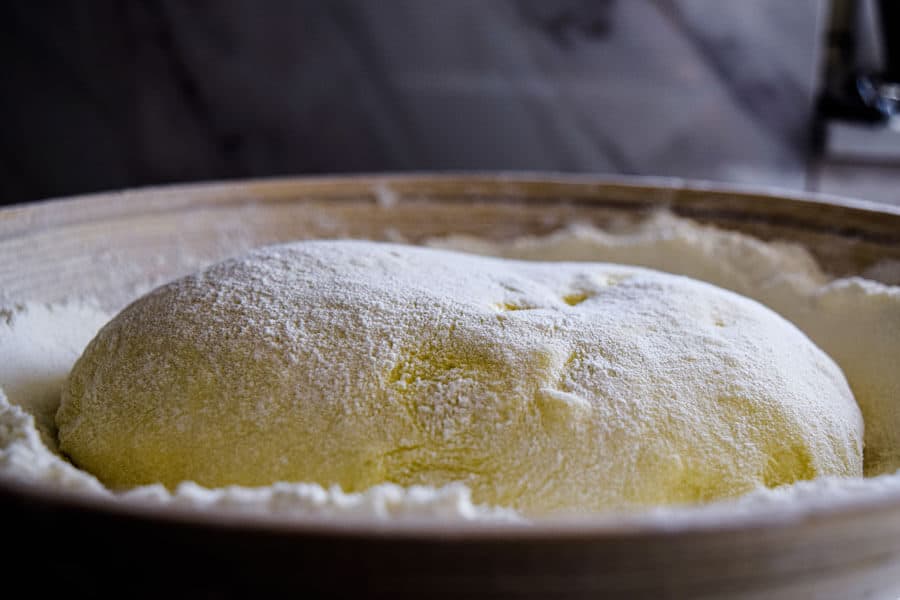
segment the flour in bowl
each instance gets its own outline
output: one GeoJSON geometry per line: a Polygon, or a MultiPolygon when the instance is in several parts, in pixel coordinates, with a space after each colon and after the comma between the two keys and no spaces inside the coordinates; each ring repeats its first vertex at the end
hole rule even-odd
{"type": "MultiPolygon", "coordinates": [[[[611,234],[577,227],[546,238],[521,241],[505,245],[493,245],[482,241],[453,239],[436,243],[477,251],[529,258],[612,261],[637,264],[690,275],[753,297],[788,317],[822,346],[826,347],[828,323],[837,319],[854,318],[878,338],[877,344],[896,344],[897,336],[878,335],[873,308],[878,307],[878,323],[897,323],[898,313],[897,288],[868,282],[848,280],[829,283],[806,252],[794,246],[766,244],[742,235],[724,232],[661,215],[628,234],[611,234]]],[[[164,502],[238,510],[274,511],[277,504],[279,514],[340,514],[348,510],[401,519],[407,505],[419,507],[413,513],[465,518],[510,519],[512,511],[497,511],[472,505],[469,488],[455,485],[440,489],[381,486],[353,494],[302,484],[281,484],[252,489],[232,487],[208,490],[188,483],[171,492],[159,486],[145,487],[120,495],[125,501],[164,502]]],[[[869,386],[871,374],[860,370],[866,361],[849,370],[845,365],[852,357],[837,358],[832,350],[825,348],[845,371],[856,394],[861,385],[869,404],[862,407],[867,419],[866,469],[871,473],[895,470],[890,442],[891,422],[879,419],[874,448],[870,440],[869,413],[891,405],[889,394],[897,390],[897,381],[885,376],[869,386]]],[[[0,441],[0,463],[5,473],[42,479],[41,468],[27,473],[8,458],[11,448],[40,445],[40,438],[18,435],[34,429],[26,415],[21,414],[0,432],[6,439],[0,441]]],[[[841,480],[825,479],[775,490],[754,492],[737,502],[745,507],[754,498],[777,498],[776,502],[790,502],[792,487],[806,491],[812,486],[842,486],[841,480]]],[[[69,328],[61,308],[55,307],[47,312],[61,318],[51,328],[69,328]]],[[[67,463],[48,450],[46,455],[57,470],[67,463]]],[[[101,489],[93,478],[68,466],[68,471],[95,483],[84,487],[101,489]]],[[[879,489],[889,488],[894,477],[879,477],[879,489]]],[[[875,484],[874,480],[851,485],[848,480],[845,489],[875,484]]],[[[60,361],[72,363],[78,350],[60,361]]],[[[57,370],[57,381],[67,372],[67,367],[57,370]]],[[[691,511],[712,509],[708,506],[683,510],[691,511]]],[[[0,379],[0,386],[6,387],[8,379],[0,379]]]]}

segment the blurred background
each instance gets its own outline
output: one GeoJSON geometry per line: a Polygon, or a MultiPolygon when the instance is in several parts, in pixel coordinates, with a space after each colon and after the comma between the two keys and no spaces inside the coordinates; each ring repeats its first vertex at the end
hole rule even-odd
{"type": "Polygon", "coordinates": [[[672,176],[820,191],[900,204],[900,60],[900,3],[893,0],[278,0],[110,0],[38,2],[8,0],[0,7],[2,92],[0,96],[0,203],[13,203],[78,193],[162,183],[275,175],[427,170],[526,170],[672,176]]]}

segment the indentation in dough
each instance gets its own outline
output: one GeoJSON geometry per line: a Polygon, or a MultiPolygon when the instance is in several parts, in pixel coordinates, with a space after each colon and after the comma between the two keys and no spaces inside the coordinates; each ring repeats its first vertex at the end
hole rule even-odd
{"type": "Polygon", "coordinates": [[[570,377],[573,366],[580,357],[580,353],[576,351],[571,351],[564,362],[555,367],[548,364],[546,371],[555,374],[547,383],[538,390],[535,399],[544,427],[554,434],[565,435],[566,431],[581,427],[584,422],[590,417],[591,405],[587,399],[573,392],[567,382],[570,377]]]}
{"type": "Polygon", "coordinates": [[[521,305],[511,302],[498,302],[493,305],[496,309],[502,312],[507,312],[527,310],[533,310],[538,307],[533,306],[521,305]]]}
{"type": "Polygon", "coordinates": [[[417,429],[432,439],[445,440],[452,438],[471,426],[475,409],[470,404],[478,395],[478,382],[501,378],[506,370],[501,362],[484,353],[480,353],[471,348],[467,351],[459,351],[448,344],[433,343],[425,345],[408,353],[399,360],[389,374],[388,380],[417,429]],[[449,388],[455,388],[452,394],[446,393],[449,388]]]}
{"type": "Polygon", "coordinates": [[[558,389],[547,387],[540,389],[536,397],[536,403],[544,425],[553,434],[563,434],[587,421],[591,410],[591,404],[585,399],[573,393],[558,389]]]}
{"type": "Polygon", "coordinates": [[[587,293],[581,292],[574,292],[565,295],[561,298],[567,305],[571,306],[575,306],[585,301],[590,297],[587,293]]]}

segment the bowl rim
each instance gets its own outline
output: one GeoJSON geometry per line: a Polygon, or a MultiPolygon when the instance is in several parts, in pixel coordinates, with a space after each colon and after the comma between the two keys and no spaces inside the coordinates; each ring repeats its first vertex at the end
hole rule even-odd
{"type": "MultiPolygon", "coordinates": [[[[713,518],[709,508],[687,508],[693,515],[669,523],[651,513],[580,515],[536,519],[525,524],[490,521],[443,520],[439,518],[398,520],[351,517],[329,518],[185,507],[146,501],[121,501],[110,495],[96,495],[57,488],[50,484],[0,476],[0,499],[58,510],[68,510],[123,518],[234,531],[286,535],[387,538],[392,539],[466,541],[556,541],[560,540],[605,541],[727,532],[737,534],[777,528],[812,527],[849,521],[900,517],[900,489],[875,493],[854,493],[834,499],[833,503],[811,506],[801,501],[787,510],[774,514],[763,506],[758,509],[732,510],[722,507],[729,519],[713,518]]],[[[415,189],[451,184],[494,189],[495,195],[478,199],[499,202],[529,202],[531,198],[512,199],[495,194],[506,186],[511,192],[528,185],[571,186],[595,194],[604,189],[654,193],[661,196],[646,203],[648,207],[664,206],[684,193],[803,204],[900,219],[900,207],[817,192],[791,190],[778,187],[714,182],[665,177],[592,175],[537,172],[444,172],[440,173],[364,174],[332,176],[289,176],[171,184],[54,198],[0,208],[0,241],[39,230],[90,221],[100,214],[105,218],[140,215],[194,205],[198,200],[211,207],[231,203],[297,201],[298,190],[312,192],[335,187],[359,201],[359,193],[377,194],[384,186],[415,189]],[[59,211],[58,207],[65,204],[81,209],[73,220],[72,211],[59,211]],[[141,210],[122,210],[137,200],[141,200],[141,210]],[[59,218],[61,212],[70,218],[59,218]]]]}
{"type": "MultiPolygon", "coordinates": [[[[481,186],[497,190],[506,187],[515,192],[524,186],[543,185],[567,187],[574,191],[579,188],[595,193],[602,189],[662,194],[662,197],[645,202],[646,207],[665,206],[683,194],[698,194],[764,201],[790,202],[832,208],[850,209],[854,212],[875,213],[900,216],[900,204],[895,205],[822,192],[799,190],[779,186],[642,175],[617,175],[530,171],[430,171],[396,173],[358,173],[343,175],[285,175],[228,180],[224,179],[142,186],[43,199],[0,207],[0,239],[8,236],[15,221],[23,221],[28,225],[54,226],[92,220],[98,207],[108,217],[121,215],[134,216],[191,205],[198,201],[211,205],[252,202],[269,203],[296,200],[296,188],[301,187],[314,192],[329,189],[327,195],[334,196],[334,188],[341,188],[345,194],[374,193],[386,186],[399,186],[413,189],[451,184],[476,189],[481,186]],[[76,218],[57,219],[57,207],[68,204],[86,208],[76,218]],[[142,209],[126,211],[120,208],[137,200],[142,200],[142,209]]],[[[514,199],[494,197],[508,203],[514,199]]],[[[532,198],[521,198],[517,202],[529,202],[532,198]]],[[[630,200],[629,205],[641,204],[630,200]]],[[[597,204],[596,199],[587,203],[597,204]]]]}
{"type": "Polygon", "coordinates": [[[599,542],[676,538],[714,534],[746,535],[775,530],[783,533],[799,529],[816,529],[863,521],[887,522],[900,516],[900,489],[876,494],[858,493],[835,499],[831,502],[810,507],[800,500],[796,506],[775,505],[779,513],[765,505],[749,510],[731,510],[728,506],[699,505],[688,507],[673,520],[667,506],[663,515],[639,511],[632,514],[612,513],[538,518],[524,522],[480,521],[433,517],[395,520],[353,516],[321,517],[209,508],[157,503],[152,500],[117,499],[113,495],[58,489],[51,484],[0,477],[0,503],[9,500],[34,508],[156,524],[193,527],[247,534],[353,538],[373,538],[420,541],[437,539],[466,542],[562,541],[599,542]]]}

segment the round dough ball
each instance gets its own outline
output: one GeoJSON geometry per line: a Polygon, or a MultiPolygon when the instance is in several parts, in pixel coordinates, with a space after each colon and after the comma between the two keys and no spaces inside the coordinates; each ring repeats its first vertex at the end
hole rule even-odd
{"type": "Polygon", "coordinates": [[[355,492],[381,482],[436,485],[459,480],[469,485],[477,502],[508,506],[529,512],[602,509],[711,500],[825,475],[861,476],[863,422],[841,370],[789,322],[751,300],[694,280],[639,268],[593,263],[544,263],[502,260],[415,247],[355,241],[315,241],[264,248],[164,286],[134,302],[101,330],[72,370],[57,417],[61,447],[75,462],[114,488],[159,482],[171,487],[188,479],[207,486],[270,484],[277,481],[317,482],[355,492]]]}

